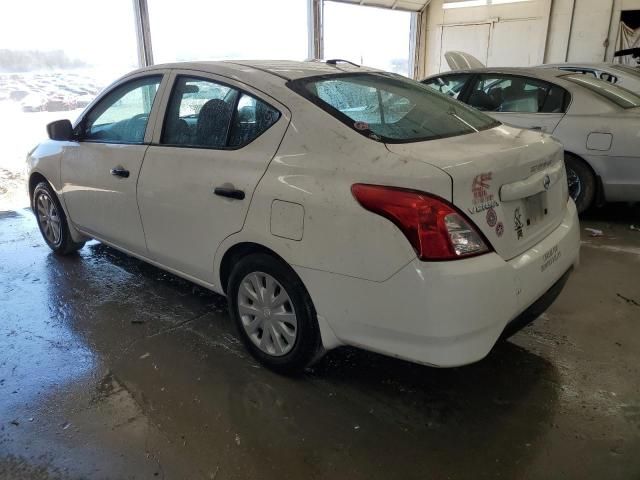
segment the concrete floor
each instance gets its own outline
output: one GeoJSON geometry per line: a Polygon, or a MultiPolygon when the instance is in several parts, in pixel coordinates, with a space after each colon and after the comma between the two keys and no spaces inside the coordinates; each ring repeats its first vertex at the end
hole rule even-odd
{"type": "Polygon", "coordinates": [[[299,379],[282,378],[256,365],[233,336],[225,299],[92,241],[76,256],[61,258],[52,255],[42,241],[31,213],[25,210],[0,212],[0,478],[54,479],[83,478],[254,479],[374,478],[485,479],[640,479],[640,232],[629,230],[630,223],[640,224],[640,209],[613,205],[594,214],[582,225],[603,229],[604,237],[592,238],[583,230],[582,264],[555,305],[531,326],[494,350],[484,361],[461,369],[437,370],[347,348],[336,350],[299,379]]]}

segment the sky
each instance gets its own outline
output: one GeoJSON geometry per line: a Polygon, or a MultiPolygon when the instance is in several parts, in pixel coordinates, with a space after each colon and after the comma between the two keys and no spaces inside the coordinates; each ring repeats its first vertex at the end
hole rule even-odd
{"type": "MultiPolygon", "coordinates": [[[[156,63],[185,60],[238,58],[303,60],[308,56],[307,33],[307,0],[148,0],[154,58],[156,63]]],[[[79,59],[96,66],[125,71],[138,66],[132,0],[4,0],[0,9],[0,49],[29,50],[63,50],[72,59],[79,59]],[[24,12],[29,12],[26,25],[24,12]]],[[[381,68],[389,68],[391,58],[408,58],[410,13],[326,2],[325,7],[325,58],[343,58],[381,68]]]]}
{"type": "Polygon", "coordinates": [[[71,59],[79,59],[92,64],[112,65],[121,68],[134,68],[137,63],[137,54],[132,0],[3,0],[0,7],[0,49],[27,50],[63,50],[71,59]]]}
{"type": "Polygon", "coordinates": [[[356,63],[392,71],[390,61],[394,59],[401,59],[408,61],[410,42],[410,24],[411,14],[407,12],[331,2],[326,2],[324,13],[324,28],[325,58],[340,58],[349,60],[356,63]]]}
{"type": "Polygon", "coordinates": [[[201,0],[182,0],[178,3],[164,0],[148,0],[154,57],[157,62],[193,59],[223,59],[227,58],[246,59],[281,59],[304,60],[307,56],[307,0],[235,0],[231,1],[201,0]]]}

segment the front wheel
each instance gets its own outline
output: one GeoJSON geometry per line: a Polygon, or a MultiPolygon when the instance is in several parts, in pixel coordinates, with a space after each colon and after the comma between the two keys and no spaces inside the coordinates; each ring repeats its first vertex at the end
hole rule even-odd
{"type": "Polygon", "coordinates": [[[84,242],[74,242],[69,231],[66,216],[55,193],[48,183],[43,181],[36,186],[33,193],[33,208],[39,228],[44,239],[48,246],[56,253],[62,255],[66,255],[75,252],[84,246],[84,242]]]}
{"type": "Polygon", "coordinates": [[[269,368],[282,373],[297,373],[312,363],[321,349],[321,342],[315,309],[308,293],[299,277],[287,264],[272,256],[265,254],[251,254],[241,259],[235,266],[230,276],[227,291],[231,313],[240,336],[245,346],[256,359],[269,368]]]}
{"type": "Polygon", "coordinates": [[[594,200],[596,191],[596,181],[592,172],[585,162],[578,158],[569,154],[565,154],[565,162],[569,194],[574,201],[576,205],[578,213],[580,214],[587,210],[592,204],[594,200]]]}

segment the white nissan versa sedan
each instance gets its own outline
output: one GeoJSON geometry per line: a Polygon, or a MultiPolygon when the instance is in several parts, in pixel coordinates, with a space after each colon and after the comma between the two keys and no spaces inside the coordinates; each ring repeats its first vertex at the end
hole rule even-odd
{"type": "Polygon", "coordinates": [[[49,139],[29,153],[31,202],[46,243],[62,255],[77,250],[91,237],[229,297],[231,315],[248,350],[264,364],[279,371],[299,370],[333,347],[347,344],[425,364],[446,367],[468,364],[484,357],[496,343],[536,317],[556,298],[579,254],[579,226],[575,206],[568,196],[562,147],[547,134],[507,127],[483,114],[411,80],[365,68],[327,62],[228,61],[161,65],[139,70],[118,80],[95,100],[73,125],[66,119],[48,125],[49,139]]]}

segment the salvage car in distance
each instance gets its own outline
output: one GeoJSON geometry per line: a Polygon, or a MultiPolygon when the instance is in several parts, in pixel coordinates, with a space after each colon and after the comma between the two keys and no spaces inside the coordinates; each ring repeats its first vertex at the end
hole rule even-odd
{"type": "Polygon", "coordinates": [[[506,124],[550,133],[564,145],[570,194],[575,201],[580,214],[593,204],[608,201],[640,202],[640,138],[637,133],[640,122],[640,95],[591,76],[554,69],[534,68],[476,68],[478,69],[454,71],[432,76],[422,80],[426,85],[483,111],[506,124]]]}
{"type": "Polygon", "coordinates": [[[561,145],[546,134],[504,126],[482,113],[436,93],[417,82],[370,69],[329,62],[225,62],[163,64],[139,70],[120,79],[98,97],[73,125],[66,119],[48,125],[49,138],[29,154],[29,194],[45,242],[58,254],[72,253],[91,237],[228,297],[233,320],[245,345],[256,358],[273,369],[287,371],[302,369],[328,349],[347,344],[425,364],[447,367],[471,363],[485,357],[499,338],[508,336],[539,315],[558,295],[579,255],[579,227],[575,205],[568,195],[561,145]]]}

